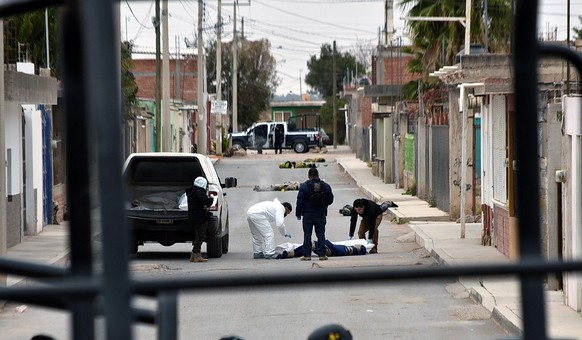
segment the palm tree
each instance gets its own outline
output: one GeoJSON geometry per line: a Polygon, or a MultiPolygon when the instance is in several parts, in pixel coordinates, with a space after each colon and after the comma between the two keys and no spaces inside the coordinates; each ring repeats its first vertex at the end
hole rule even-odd
{"type": "MultiPolygon", "coordinates": [[[[423,77],[427,79],[429,74],[444,65],[451,65],[455,63],[455,56],[464,44],[465,29],[459,22],[449,21],[407,21],[407,25],[410,31],[413,52],[417,57],[417,63],[413,63],[417,68],[421,66],[423,77]]],[[[481,2],[472,9],[471,27],[471,42],[479,42],[482,46],[487,38],[489,43],[489,53],[507,53],[509,49],[509,40],[511,32],[511,0],[489,0],[487,6],[488,18],[485,24],[483,17],[483,2],[481,2]],[[488,30],[488,37],[485,37],[484,32],[486,23],[488,30]]],[[[408,9],[408,16],[423,17],[465,17],[465,2],[458,0],[402,0],[400,4],[408,9]]]]}

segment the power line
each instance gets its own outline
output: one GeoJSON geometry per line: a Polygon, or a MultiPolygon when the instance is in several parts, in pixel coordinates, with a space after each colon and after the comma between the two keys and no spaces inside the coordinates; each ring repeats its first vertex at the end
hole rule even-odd
{"type": "Polygon", "coordinates": [[[263,1],[254,0],[254,2],[264,6],[284,13],[304,19],[315,22],[321,24],[323,24],[334,27],[348,30],[353,31],[358,31],[360,32],[369,34],[370,32],[362,30],[356,29],[356,28],[339,25],[333,23],[325,22],[319,20],[304,16],[288,11],[272,6],[262,2],[263,1]]]}

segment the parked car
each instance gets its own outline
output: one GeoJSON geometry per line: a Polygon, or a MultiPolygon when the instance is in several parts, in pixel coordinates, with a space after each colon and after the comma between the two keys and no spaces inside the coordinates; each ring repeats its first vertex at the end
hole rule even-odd
{"type": "Polygon", "coordinates": [[[165,246],[170,246],[179,242],[192,242],[194,235],[193,226],[189,223],[185,190],[193,185],[194,179],[199,176],[205,177],[208,182],[208,193],[215,200],[209,208],[212,215],[206,238],[207,250],[207,256],[211,258],[217,258],[228,252],[229,246],[229,215],[227,198],[222,188],[235,187],[237,183],[236,178],[226,178],[223,184],[220,179],[212,162],[207,156],[194,153],[134,153],[129,156],[123,165],[123,183],[126,196],[126,215],[132,238],[131,248],[134,254],[138,252],[138,247],[148,242],[157,242],[165,246]]]}

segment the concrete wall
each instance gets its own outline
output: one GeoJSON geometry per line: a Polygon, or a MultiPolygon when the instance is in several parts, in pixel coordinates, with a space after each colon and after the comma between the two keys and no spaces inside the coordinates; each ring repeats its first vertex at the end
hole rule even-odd
{"type": "MultiPolygon", "coordinates": [[[[559,260],[562,251],[559,247],[561,243],[561,234],[562,228],[560,214],[561,199],[560,190],[561,184],[556,182],[555,176],[556,171],[562,168],[562,162],[561,153],[554,151],[561,149],[562,145],[561,122],[561,104],[551,104],[549,105],[540,105],[541,111],[539,124],[540,138],[540,195],[541,213],[542,249],[544,256],[547,260],[559,260]]],[[[559,282],[559,277],[562,274],[551,273],[547,273],[547,288],[554,290],[561,289],[559,282]]]]}
{"type": "MultiPolygon", "coordinates": [[[[42,104],[53,105],[57,103],[57,82],[55,78],[37,76],[8,70],[4,72],[5,88],[5,129],[3,133],[6,148],[7,200],[7,228],[6,241],[9,246],[19,243],[25,233],[34,234],[42,230],[42,214],[43,204],[42,187],[43,173],[41,128],[42,130],[42,122],[40,114],[34,109],[36,104],[42,104]],[[23,113],[22,104],[32,104],[33,112],[27,117],[23,113]],[[26,178],[24,176],[23,162],[27,165],[26,178]],[[25,213],[28,217],[27,227],[25,230],[25,213]],[[23,136],[23,119],[28,122],[24,129],[23,136]],[[24,157],[23,143],[26,150],[27,158],[24,157]],[[26,200],[25,199],[25,185],[27,183],[26,200]]],[[[0,235],[1,239],[5,235],[0,235]]]]}
{"type": "Polygon", "coordinates": [[[449,122],[449,138],[450,142],[449,149],[449,156],[450,192],[450,209],[449,213],[452,220],[456,220],[460,217],[461,195],[461,179],[462,139],[462,116],[460,113],[459,104],[460,90],[456,87],[450,89],[449,94],[449,103],[450,107],[449,122]]]}

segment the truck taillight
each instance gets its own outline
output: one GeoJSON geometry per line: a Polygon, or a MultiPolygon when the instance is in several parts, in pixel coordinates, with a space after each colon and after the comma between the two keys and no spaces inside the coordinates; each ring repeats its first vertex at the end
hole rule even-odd
{"type": "Polygon", "coordinates": [[[213,203],[209,208],[210,211],[218,211],[218,192],[214,191],[209,191],[209,197],[213,198],[214,202],[213,203]]]}

